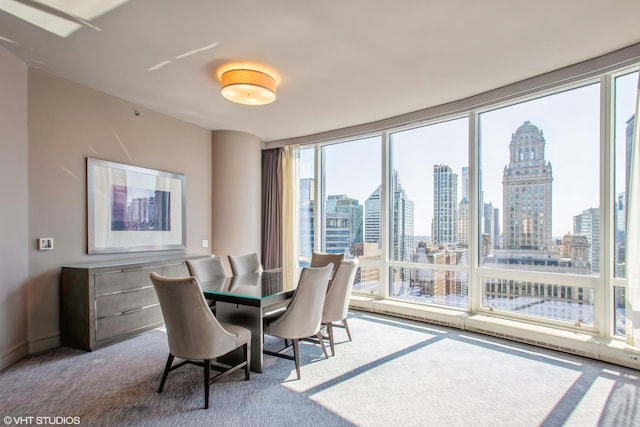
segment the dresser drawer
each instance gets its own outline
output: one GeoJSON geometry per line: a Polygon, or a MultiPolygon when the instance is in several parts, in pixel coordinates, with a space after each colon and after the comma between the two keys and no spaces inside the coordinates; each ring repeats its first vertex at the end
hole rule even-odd
{"type": "Polygon", "coordinates": [[[158,304],[157,306],[150,307],[127,313],[100,318],[96,320],[96,329],[95,336],[97,341],[105,340],[113,337],[142,329],[147,328],[155,324],[159,326],[163,323],[163,319],[160,307],[158,304]]]}
{"type": "Polygon", "coordinates": [[[153,272],[162,275],[164,270],[163,266],[153,266],[149,267],[127,270],[103,272],[96,272],[94,280],[95,285],[95,295],[98,296],[123,291],[142,288],[152,285],[150,278],[150,273],[153,272]]]}
{"type": "Polygon", "coordinates": [[[128,312],[133,310],[159,304],[153,285],[148,287],[135,290],[126,291],[99,296],[96,297],[95,304],[96,309],[95,314],[96,318],[99,318],[111,315],[128,312]]]}
{"type": "Polygon", "coordinates": [[[183,261],[183,263],[170,264],[164,266],[164,276],[169,277],[186,277],[190,276],[186,265],[183,261]]]}

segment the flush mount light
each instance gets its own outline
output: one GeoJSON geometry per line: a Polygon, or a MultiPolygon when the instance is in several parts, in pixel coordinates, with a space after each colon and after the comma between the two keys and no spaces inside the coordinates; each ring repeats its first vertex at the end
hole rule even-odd
{"type": "Polygon", "coordinates": [[[224,97],[230,101],[246,105],[265,105],[273,102],[276,98],[276,82],[273,77],[261,71],[246,69],[231,69],[223,73],[220,78],[221,82],[221,92],[224,97]]]}

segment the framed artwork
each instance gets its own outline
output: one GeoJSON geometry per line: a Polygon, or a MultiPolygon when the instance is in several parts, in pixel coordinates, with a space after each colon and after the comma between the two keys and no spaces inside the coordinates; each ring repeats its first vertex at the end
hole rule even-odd
{"type": "Polygon", "coordinates": [[[87,158],[87,201],[88,223],[88,254],[168,250],[178,250],[186,248],[186,176],[91,158],[87,158]]]}

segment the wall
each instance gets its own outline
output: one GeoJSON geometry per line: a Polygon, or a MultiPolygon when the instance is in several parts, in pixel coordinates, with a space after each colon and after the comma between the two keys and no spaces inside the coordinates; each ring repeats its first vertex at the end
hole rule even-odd
{"type": "Polygon", "coordinates": [[[212,159],[224,159],[224,161],[214,161],[212,198],[213,202],[213,233],[212,252],[224,256],[228,272],[230,271],[226,256],[232,254],[260,253],[261,249],[261,143],[259,139],[253,135],[237,131],[220,130],[212,132],[212,159]]]}
{"type": "MultiPolygon", "coordinates": [[[[98,260],[123,260],[147,256],[182,253],[182,251],[87,255],[86,184],[86,158],[90,157],[182,174],[187,176],[187,253],[210,253],[210,248],[202,249],[202,239],[212,240],[212,159],[210,131],[157,113],[54,76],[40,70],[30,69],[28,81],[29,142],[28,147],[28,234],[23,229],[20,233],[24,237],[16,240],[23,246],[28,244],[29,274],[28,296],[29,350],[32,353],[59,345],[59,282],[60,266],[98,260]],[[54,251],[37,251],[37,239],[41,237],[54,237],[54,251]]],[[[27,176],[13,175],[11,182],[21,186],[27,176]]],[[[25,168],[26,161],[11,165],[12,169],[25,168]]],[[[26,208],[20,208],[20,214],[26,217],[26,208]]]]}
{"type": "Polygon", "coordinates": [[[0,180],[3,184],[3,199],[0,211],[0,234],[2,241],[0,248],[0,370],[13,363],[26,355],[28,351],[27,289],[28,273],[28,252],[26,235],[28,231],[28,152],[27,87],[27,65],[0,46],[0,116],[0,180]]]}

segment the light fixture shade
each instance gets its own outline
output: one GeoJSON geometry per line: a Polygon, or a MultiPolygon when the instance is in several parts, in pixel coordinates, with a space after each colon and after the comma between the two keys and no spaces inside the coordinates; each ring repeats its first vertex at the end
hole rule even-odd
{"type": "Polygon", "coordinates": [[[264,105],[273,102],[276,98],[276,82],[274,78],[263,72],[255,70],[245,69],[234,69],[224,72],[221,76],[221,94],[230,101],[246,105],[264,105]]]}

